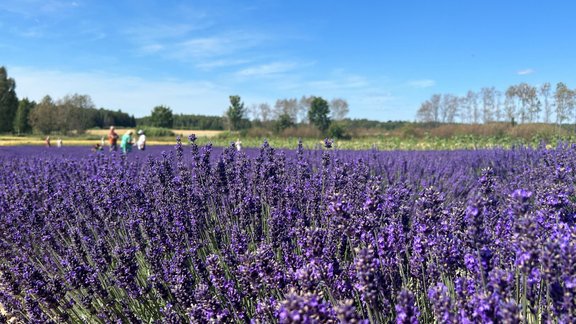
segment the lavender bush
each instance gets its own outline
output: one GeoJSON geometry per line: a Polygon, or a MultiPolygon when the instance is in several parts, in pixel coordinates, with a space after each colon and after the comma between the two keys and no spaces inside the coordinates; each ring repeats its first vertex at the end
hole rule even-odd
{"type": "Polygon", "coordinates": [[[0,148],[0,302],[8,313],[0,321],[11,318],[30,323],[86,322],[93,323],[187,323],[191,322],[286,323],[467,323],[574,322],[576,315],[576,249],[575,204],[576,148],[564,144],[554,149],[517,147],[509,150],[431,151],[422,152],[334,151],[327,140],[325,149],[276,150],[265,143],[258,149],[197,147],[192,136],[186,146],[178,142],[175,148],[157,148],[125,155],[78,148],[0,148]]]}

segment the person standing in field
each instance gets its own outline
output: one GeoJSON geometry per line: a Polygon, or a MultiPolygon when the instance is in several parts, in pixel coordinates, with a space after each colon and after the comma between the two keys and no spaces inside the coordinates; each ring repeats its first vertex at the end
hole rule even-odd
{"type": "Polygon", "coordinates": [[[50,136],[47,136],[45,139],[45,143],[46,147],[51,147],[50,138],[50,136]]]}
{"type": "Polygon", "coordinates": [[[138,133],[139,136],[137,142],[137,146],[138,150],[145,150],[146,144],[146,135],[145,135],[143,130],[139,130],[138,133]]]}
{"type": "Polygon", "coordinates": [[[126,154],[130,152],[132,148],[133,143],[132,136],[133,132],[132,130],[128,130],[122,137],[121,142],[121,148],[123,153],[126,154]]]}
{"type": "Polygon", "coordinates": [[[242,149],[242,143],[239,138],[238,138],[236,142],[234,143],[237,150],[237,151],[241,151],[242,149]]]}
{"type": "Polygon", "coordinates": [[[108,138],[110,146],[110,151],[116,151],[117,149],[117,141],[119,137],[115,130],[114,126],[110,126],[110,130],[108,134],[108,138]]]}
{"type": "Polygon", "coordinates": [[[62,140],[63,139],[59,138],[57,140],[57,147],[60,147],[58,148],[62,147],[62,140]]]}

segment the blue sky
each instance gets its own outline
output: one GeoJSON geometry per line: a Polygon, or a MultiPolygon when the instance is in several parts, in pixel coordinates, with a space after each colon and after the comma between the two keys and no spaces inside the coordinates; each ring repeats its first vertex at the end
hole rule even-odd
{"type": "Polygon", "coordinates": [[[239,94],[247,106],[264,102],[274,105],[276,99],[316,95],[329,100],[337,97],[346,99],[350,106],[349,117],[382,120],[413,120],[421,103],[435,93],[463,95],[469,90],[478,91],[483,87],[493,86],[500,90],[521,82],[533,84],[565,82],[571,88],[576,87],[576,44],[573,39],[576,29],[576,3],[569,1],[503,1],[414,1],[234,0],[177,1],[125,0],[5,0],[0,3],[0,63],[16,81],[18,96],[38,101],[47,94],[56,99],[73,93],[89,95],[97,107],[122,110],[138,117],[147,116],[156,105],[166,105],[176,113],[222,115],[229,104],[228,95],[239,94]]]}

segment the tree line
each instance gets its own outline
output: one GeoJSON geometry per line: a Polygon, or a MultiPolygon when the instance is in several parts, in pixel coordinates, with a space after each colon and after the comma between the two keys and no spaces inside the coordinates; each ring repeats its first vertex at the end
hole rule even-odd
{"type": "Polygon", "coordinates": [[[570,89],[562,82],[558,82],[553,90],[550,83],[546,82],[538,87],[525,83],[510,86],[504,91],[500,91],[492,87],[485,87],[476,92],[471,90],[462,96],[450,94],[434,94],[419,106],[416,116],[417,121],[424,122],[451,123],[465,123],[474,124],[495,122],[530,123],[537,123],[537,122],[562,124],[571,121],[576,122],[576,89],[570,89]]]}
{"type": "Polygon", "coordinates": [[[348,112],[348,104],[344,99],[338,98],[334,99],[329,102],[320,97],[312,96],[304,96],[299,100],[295,98],[287,99],[278,99],[273,107],[266,103],[247,107],[238,94],[229,96],[230,104],[223,116],[210,116],[179,114],[175,115],[169,107],[163,106],[155,106],[150,115],[137,120],[138,126],[148,126],[166,128],[193,129],[222,130],[226,129],[232,131],[244,130],[254,127],[267,127],[279,132],[287,128],[305,124],[312,124],[323,134],[329,130],[333,120],[342,120],[348,112]]]}
{"type": "Polygon", "coordinates": [[[0,67],[0,132],[4,133],[11,132],[15,134],[37,133],[44,134],[58,133],[60,134],[81,133],[90,128],[107,128],[113,125],[119,127],[152,127],[186,129],[225,130],[237,131],[258,127],[279,133],[288,128],[297,128],[303,125],[312,125],[322,133],[338,137],[343,135],[348,128],[371,127],[389,128],[392,124],[366,120],[352,120],[345,118],[349,111],[348,101],[341,98],[334,98],[329,101],[317,96],[303,96],[299,98],[289,98],[277,99],[273,106],[268,103],[253,104],[247,107],[238,95],[229,96],[230,105],[222,116],[209,116],[189,114],[174,114],[169,107],[160,105],[153,108],[150,115],[137,119],[121,110],[115,111],[96,107],[89,95],[72,94],[56,100],[47,94],[39,103],[25,98],[19,100],[16,94],[16,81],[8,77],[5,67],[0,67]]]}
{"type": "Polygon", "coordinates": [[[81,133],[90,128],[106,128],[112,125],[123,127],[133,127],[137,124],[134,117],[120,110],[114,111],[102,108],[97,109],[89,96],[76,94],[66,96],[55,101],[48,94],[38,103],[25,98],[19,100],[16,93],[16,83],[13,78],[9,78],[5,67],[0,67],[0,133],[6,133],[10,132],[15,134],[36,133],[47,134],[54,133],[67,134],[71,132],[81,133]]]}
{"type": "Polygon", "coordinates": [[[55,132],[65,134],[72,132],[81,133],[90,128],[106,128],[112,125],[122,127],[146,126],[167,128],[221,130],[243,130],[254,126],[269,127],[279,132],[287,128],[303,124],[313,124],[324,134],[333,125],[332,121],[344,120],[349,110],[347,101],[341,98],[335,98],[330,101],[314,96],[303,96],[299,98],[278,99],[273,107],[267,103],[255,104],[247,107],[238,95],[229,96],[230,106],[222,116],[208,116],[188,114],[173,114],[171,108],[164,106],[155,106],[150,115],[137,119],[121,110],[113,111],[103,108],[97,109],[88,95],[72,94],[56,100],[47,95],[38,103],[25,98],[19,100],[16,94],[16,83],[13,78],[9,78],[5,67],[0,67],[0,132],[49,134],[55,132]]]}

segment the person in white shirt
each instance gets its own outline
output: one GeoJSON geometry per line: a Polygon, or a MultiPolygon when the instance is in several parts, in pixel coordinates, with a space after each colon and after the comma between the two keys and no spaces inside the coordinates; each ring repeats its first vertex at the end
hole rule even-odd
{"type": "Polygon", "coordinates": [[[238,140],[234,143],[237,150],[237,151],[241,151],[242,149],[242,141],[241,143],[240,139],[236,139],[238,140]]]}
{"type": "Polygon", "coordinates": [[[143,130],[139,130],[138,133],[139,136],[137,142],[137,146],[138,150],[145,150],[146,144],[146,137],[143,130]]]}

